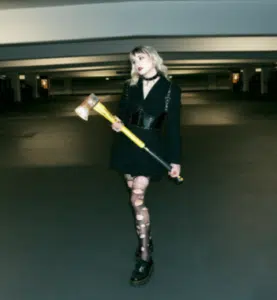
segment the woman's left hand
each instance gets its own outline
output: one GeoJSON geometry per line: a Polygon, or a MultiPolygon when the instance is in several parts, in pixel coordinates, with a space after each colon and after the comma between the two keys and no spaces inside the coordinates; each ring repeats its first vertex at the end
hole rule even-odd
{"type": "Polygon", "coordinates": [[[170,172],[167,173],[173,178],[178,177],[180,174],[181,170],[181,166],[179,164],[175,164],[171,163],[170,166],[171,164],[172,168],[170,172]]]}

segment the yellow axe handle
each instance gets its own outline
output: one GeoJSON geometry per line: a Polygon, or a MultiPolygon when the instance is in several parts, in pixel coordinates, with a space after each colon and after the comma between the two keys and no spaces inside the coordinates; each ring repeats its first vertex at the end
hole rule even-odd
{"type": "MultiPolygon", "coordinates": [[[[118,117],[115,116],[111,114],[108,110],[102,103],[99,102],[92,108],[96,111],[103,116],[112,123],[114,123],[118,121],[118,117]]],[[[127,136],[130,139],[138,146],[141,148],[143,148],[145,147],[145,143],[142,141],[135,135],[125,126],[123,125],[121,129],[121,132],[127,136]]]]}

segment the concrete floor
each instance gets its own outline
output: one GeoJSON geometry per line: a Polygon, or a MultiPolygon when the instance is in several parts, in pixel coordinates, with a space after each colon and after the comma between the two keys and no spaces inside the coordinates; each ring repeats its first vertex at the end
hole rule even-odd
{"type": "Polygon", "coordinates": [[[129,287],[128,281],[134,264],[133,257],[136,245],[132,216],[125,187],[120,177],[109,169],[107,165],[112,135],[108,122],[101,117],[95,115],[85,122],[73,116],[34,116],[1,117],[0,122],[0,176],[2,192],[0,211],[0,300],[71,300],[104,299],[136,300],[142,299],[177,300],[277,300],[277,294],[277,235],[277,186],[276,181],[277,159],[277,105],[273,103],[243,103],[234,99],[235,95],[227,94],[222,104],[200,94],[184,94],[182,132],[184,149],[183,156],[183,174],[185,181],[183,185],[177,186],[166,180],[151,185],[147,197],[147,203],[151,213],[155,252],[155,272],[149,284],[141,289],[129,287]]]}

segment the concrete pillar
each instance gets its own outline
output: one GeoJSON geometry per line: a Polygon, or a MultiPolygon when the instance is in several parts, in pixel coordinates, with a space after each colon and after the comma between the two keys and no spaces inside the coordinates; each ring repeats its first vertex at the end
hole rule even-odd
{"type": "MultiPolygon", "coordinates": [[[[48,79],[48,95],[50,96],[54,96],[55,94],[55,89],[53,90],[52,84],[53,80],[52,76],[51,78],[50,76],[48,79]]],[[[54,79],[55,81],[55,78],[54,79]]]]}
{"type": "Polygon", "coordinates": [[[209,74],[208,77],[208,90],[216,90],[217,86],[217,81],[216,74],[209,74]]]}
{"type": "Polygon", "coordinates": [[[48,94],[50,97],[51,93],[51,78],[48,77],[48,94]]]}
{"type": "Polygon", "coordinates": [[[249,82],[251,78],[255,73],[255,68],[249,67],[247,68],[245,68],[244,67],[242,76],[243,80],[243,89],[242,87],[243,92],[248,92],[249,90],[249,82]]]}
{"type": "Polygon", "coordinates": [[[233,72],[230,72],[229,74],[228,85],[229,89],[233,91],[234,91],[233,75],[233,72]]]}
{"type": "Polygon", "coordinates": [[[262,68],[261,73],[261,78],[260,76],[261,82],[261,94],[267,94],[268,92],[268,81],[270,72],[270,68],[262,68]]]}
{"type": "Polygon", "coordinates": [[[39,97],[38,87],[38,83],[39,79],[37,79],[37,75],[35,74],[28,74],[26,75],[25,76],[25,80],[26,84],[30,85],[32,88],[32,97],[35,99],[39,97]]]}
{"type": "Polygon", "coordinates": [[[21,102],[22,98],[21,100],[21,91],[19,75],[18,73],[14,74],[13,74],[9,76],[11,80],[11,84],[14,94],[14,102],[19,102],[17,103],[21,102]]]}
{"type": "Polygon", "coordinates": [[[70,78],[65,78],[64,81],[64,93],[68,95],[71,95],[72,93],[72,79],[70,78]]]}

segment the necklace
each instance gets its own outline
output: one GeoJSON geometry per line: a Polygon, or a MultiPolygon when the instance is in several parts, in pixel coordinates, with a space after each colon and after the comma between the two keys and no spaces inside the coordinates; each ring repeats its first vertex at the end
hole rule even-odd
{"type": "Polygon", "coordinates": [[[161,74],[157,73],[155,75],[149,78],[143,77],[143,80],[148,81],[154,80],[155,79],[159,77],[160,75],[161,74]]]}

